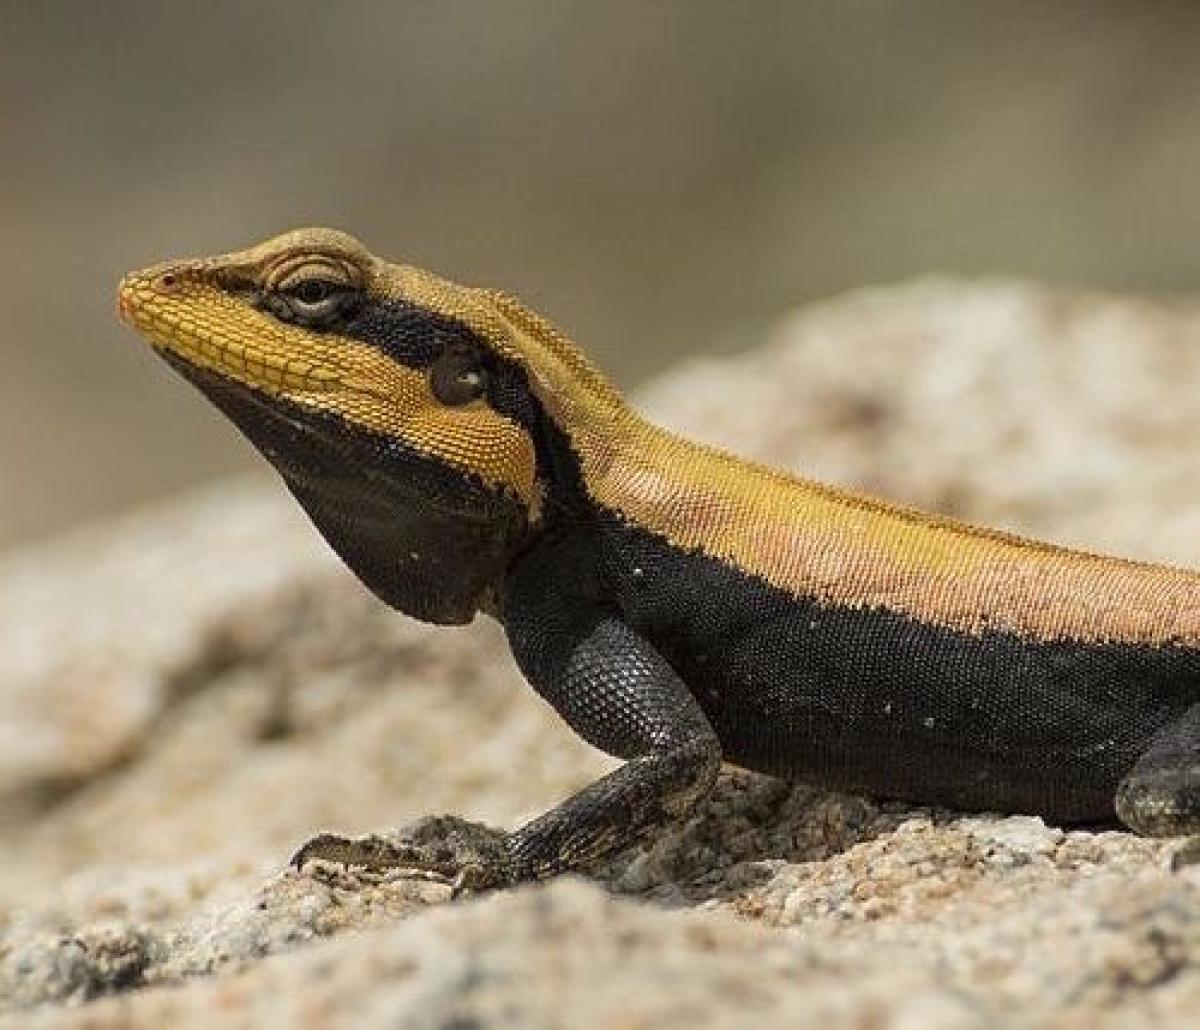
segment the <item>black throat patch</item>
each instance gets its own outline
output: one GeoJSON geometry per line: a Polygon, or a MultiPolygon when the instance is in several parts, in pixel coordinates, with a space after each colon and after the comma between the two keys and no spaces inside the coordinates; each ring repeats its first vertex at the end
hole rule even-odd
{"type": "Polygon", "coordinates": [[[405,446],[403,442],[364,430],[332,414],[313,412],[168,356],[169,362],[213,402],[274,466],[324,538],[364,584],[389,605],[423,621],[444,624],[468,623],[496,590],[528,530],[528,512],[514,495],[488,486],[472,475],[405,446]]]}

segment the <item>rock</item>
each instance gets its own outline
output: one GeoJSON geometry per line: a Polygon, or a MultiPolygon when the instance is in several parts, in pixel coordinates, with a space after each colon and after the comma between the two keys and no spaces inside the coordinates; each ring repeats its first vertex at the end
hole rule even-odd
{"type": "Polygon", "coordinates": [[[1040,817],[1014,816],[1003,819],[988,818],[973,820],[964,820],[962,825],[982,849],[988,860],[1013,865],[1022,865],[1037,859],[1046,859],[1053,856],[1058,845],[1065,838],[1062,830],[1048,827],[1040,817]]]}
{"type": "MultiPolygon", "coordinates": [[[[306,1026],[817,1025],[824,1027],[1191,1026],[1200,1007],[1200,866],[1170,867],[1180,846],[1115,831],[1061,830],[1030,816],[963,815],[865,800],[731,770],[695,817],[575,879],[457,902],[434,881],[303,876],[283,867],[293,847],[318,829],[372,830],[441,810],[513,825],[614,766],[573,737],[518,677],[493,625],[446,631],[418,625],[380,607],[333,560],[281,488],[252,478],[0,559],[0,1001],[11,1027],[301,1024],[306,1026]]],[[[643,391],[644,406],[675,427],[806,473],[1067,542],[1192,563],[1200,556],[1200,455],[1185,445],[1200,431],[1200,304],[1057,292],[1016,283],[931,281],[859,293],[795,314],[749,355],[698,361],[643,391]]]]}
{"type": "MultiPolygon", "coordinates": [[[[748,1019],[791,1025],[870,1025],[887,1012],[892,1026],[981,1027],[989,1024],[973,1001],[936,989],[921,969],[897,964],[861,966],[853,953],[825,954],[810,942],[733,919],[660,910],[607,896],[596,887],[567,880],[434,910],[421,917],[249,966],[239,975],[104,1001],[85,1010],[92,1026],[128,1025],[206,1027],[232,1020],[234,1025],[460,1027],[503,1025],[547,1028],[583,1022],[604,1026],[689,1027],[698,1024],[739,1027],[748,1019]],[[862,986],[847,993],[846,981],[860,979],[862,986]]],[[[23,1014],[29,1028],[69,1025],[84,1013],[23,1014]]]]}

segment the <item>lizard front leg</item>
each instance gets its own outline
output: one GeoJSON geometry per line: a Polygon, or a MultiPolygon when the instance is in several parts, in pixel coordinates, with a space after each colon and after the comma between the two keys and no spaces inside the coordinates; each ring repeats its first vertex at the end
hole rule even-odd
{"type": "Polygon", "coordinates": [[[656,826],[687,812],[712,788],[721,762],[720,744],[705,715],[672,668],[645,639],[597,600],[577,576],[545,554],[527,558],[511,579],[506,593],[504,619],[514,657],[530,682],[583,738],[607,753],[628,759],[627,763],[521,828],[507,834],[451,817],[428,818],[394,836],[374,836],[353,840],[323,834],[304,846],[293,861],[299,865],[313,857],[343,864],[431,872],[470,888],[501,886],[549,876],[616,852],[656,826]]]}

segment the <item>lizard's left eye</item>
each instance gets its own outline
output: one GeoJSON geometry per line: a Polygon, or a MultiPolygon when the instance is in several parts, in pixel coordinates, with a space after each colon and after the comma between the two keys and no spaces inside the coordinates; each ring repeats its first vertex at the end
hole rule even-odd
{"type": "Polygon", "coordinates": [[[347,264],[324,255],[292,256],[268,271],[259,295],[259,304],[282,321],[318,329],[326,328],[352,305],[361,288],[361,280],[357,270],[347,264]]]}
{"type": "Polygon", "coordinates": [[[295,320],[309,324],[319,324],[328,320],[341,310],[349,294],[345,284],[326,279],[309,278],[299,280],[278,290],[278,295],[290,314],[295,320]]]}

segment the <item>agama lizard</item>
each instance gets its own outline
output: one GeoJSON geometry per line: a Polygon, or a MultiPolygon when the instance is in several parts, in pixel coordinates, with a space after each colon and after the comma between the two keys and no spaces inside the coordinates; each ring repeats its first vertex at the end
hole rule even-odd
{"type": "Polygon", "coordinates": [[[1062,823],[1118,818],[1140,834],[1167,836],[1200,832],[1200,573],[1072,550],[962,523],[821,485],[680,438],[643,420],[561,332],[505,292],[457,285],[417,268],[384,262],[343,232],[317,229],[292,232],[239,253],[158,265],[127,277],[120,285],[119,310],[179,372],[210,398],[270,461],[323,536],[360,579],[386,603],[425,622],[461,625],[481,611],[500,621],[522,674],[581,737],[627,763],[513,833],[448,817],[426,819],[393,837],[315,837],[295,858],[422,870],[480,888],[541,878],[611,853],[694,806],[710,790],[723,760],[760,772],[888,797],[969,809],[1038,813],[1062,823]]]}

